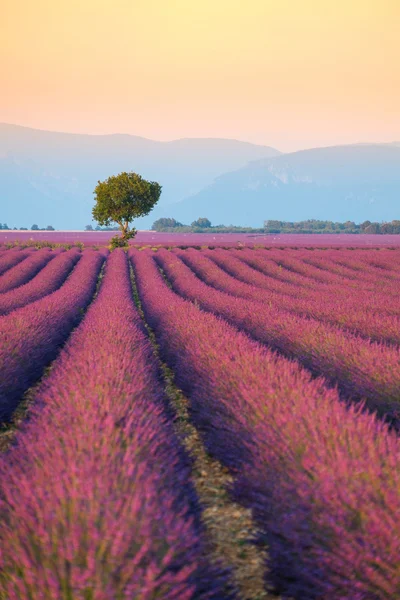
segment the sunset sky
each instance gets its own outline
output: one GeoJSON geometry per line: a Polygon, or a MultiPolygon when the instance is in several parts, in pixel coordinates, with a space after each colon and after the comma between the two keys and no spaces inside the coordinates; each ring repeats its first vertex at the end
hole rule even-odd
{"type": "Polygon", "coordinates": [[[188,137],[226,137],[267,144],[286,151],[342,143],[400,140],[400,0],[34,0],[0,0],[0,121],[51,130],[84,133],[129,133],[160,140],[188,137]]]}

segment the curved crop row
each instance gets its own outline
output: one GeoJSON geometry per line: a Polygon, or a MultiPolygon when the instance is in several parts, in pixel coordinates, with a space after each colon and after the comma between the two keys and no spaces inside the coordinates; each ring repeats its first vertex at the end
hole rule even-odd
{"type": "MultiPolygon", "coordinates": [[[[256,252],[252,257],[248,252],[238,252],[231,255],[268,276],[271,270],[270,262],[275,264],[274,271],[280,273],[282,277],[286,277],[286,273],[290,273],[296,277],[291,281],[294,285],[283,286],[275,291],[297,297],[302,296],[311,299],[315,296],[316,292],[327,299],[333,294],[347,302],[355,304],[354,295],[362,289],[365,299],[378,308],[385,307],[383,298],[389,298],[394,306],[399,293],[398,282],[385,280],[384,275],[370,277],[362,281],[350,280],[331,273],[325,272],[286,253],[280,258],[276,256],[273,260],[266,260],[265,255],[256,252]],[[316,280],[312,269],[329,276],[327,281],[316,280]],[[291,271],[286,267],[291,267],[296,260],[298,272],[291,271]],[[381,292],[385,293],[384,297],[381,292]]],[[[399,313],[398,302],[396,308],[399,313]]]]}
{"type": "Polygon", "coordinates": [[[7,270],[13,267],[28,257],[31,253],[30,251],[12,250],[7,250],[3,252],[0,258],[0,276],[4,274],[7,270]]]}
{"type": "MultiPolygon", "coordinates": [[[[399,258],[398,252],[393,253],[393,251],[388,252],[381,249],[378,254],[376,253],[368,256],[368,266],[373,267],[381,272],[385,276],[389,275],[390,276],[392,272],[398,277],[400,274],[400,266],[398,258],[399,258]]],[[[366,256],[360,253],[358,257],[360,264],[366,265],[366,256]]],[[[345,255],[340,258],[350,261],[353,257],[345,255]]]]}
{"type": "Polygon", "coordinates": [[[0,295],[0,315],[4,315],[12,311],[35,301],[55,291],[64,281],[82,255],[74,249],[67,252],[64,252],[55,257],[32,279],[27,283],[0,295]]]}
{"type": "MultiPolygon", "coordinates": [[[[304,262],[304,255],[300,254],[291,254],[282,251],[280,254],[271,255],[271,259],[284,270],[307,277],[311,281],[313,286],[324,284],[337,287],[337,293],[342,293],[347,296],[354,289],[360,284],[355,280],[344,277],[330,271],[321,269],[309,262],[304,262]]],[[[393,293],[395,291],[391,287],[394,282],[385,280],[383,273],[381,278],[367,285],[365,280],[363,284],[367,290],[374,292],[378,285],[387,288],[389,292],[393,293]]]]}
{"type": "Polygon", "coordinates": [[[33,253],[24,260],[6,272],[0,279],[0,293],[4,293],[25,284],[30,280],[51,260],[60,252],[59,250],[51,251],[46,248],[37,251],[33,253]]]}
{"type": "MultiPolygon", "coordinates": [[[[324,272],[332,273],[348,280],[361,281],[368,281],[374,276],[378,278],[381,282],[385,278],[385,274],[381,272],[375,273],[372,275],[370,271],[368,271],[368,267],[362,270],[354,270],[343,264],[339,264],[324,254],[314,254],[302,257],[303,262],[317,268],[324,272]]],[[[398,278],[395,279],[398,285],[398,278]]]]}
{"type": "MultiPolygon", "coordinates": [[[[272,279],[271,283],[276,285],[276,281],[280,282],[280,287],[276,290],[282,293],[293,294],[293,286],[300,292],[307,293],[308,290],[302,290],[303,287],[308,288],[316,286],[316,281],[311,279],[304,274],[284,267],[279,261],[280,254],[270,251],[262,250],[254,250],[244,249],[239,251],[232,251],[232,255],[241,260],[263,274],[271,280],[272,279]]],[[[329,285],[321,281],[317,283],[321,286],[329,285]]],[[[271,289],[275,289],[273,286],[271,289]]]]}
{"type": "Polygon", "coordinates": [[[366,263],[363,270],[355,271],[348,267],[342,264],[337,264],[332,260],[319,256],[309,257],[303,259],[304,264],[321,272],[331,274],[339,278],[342,282],[341,287],[345,289],[349,286],[354,288],[358,285],[363,287],[367,293],[375,294],[380,291],[388,295],[398,295],[400,280],[394,273],[389,277],[387,273],[380,270],[369,270],[366,263]]]}
{"type": "Polygon", "coordinates": [[[201,527],[198,523],[196,496],[190,480],[190,466],[175,435],[168,416],[155,358],[138,313],[133,304],[127,259],[123,252],[115,251],[107,261],[100,292],[59,356],[50,375],[40,386],[29,422],[17,436],[17,444],[0,463],[0,511],[3,521],[0,531],[1,559],[0,591],[10,600],[31,600],[39,589],[42,600],[81,600],[155,599],[178,600],[224,598],[224,579],[217,570],[207,565],[201,527]]]}
{"type": "MultiPolygon", "coordinates": [[[[233,470],[236,478],[234,491],[237,498],[252,508],[268,547],[271,575],[280,594],[298,599],[340,598],[344,600],[392,600],[400,595],[400,533],[397,515],[400,509],[400,474],[396,466],[400,457],[400,441],[370,414],[343,405],[334,390],[326,388],[321,380],[314,380],[295,363],[278,356],[228,325],[224,320],[198,309],[195,305],[184,300],[167,287],[156,267],[154,259],[148,252],[131,251],[139,293],[147,320],[154,329],[164,357],[175,372],[177,382],[189,395],[192,417],[205,438],[208,449],[233,470]]],[[[172,257],[170,270],[178,270],[176,257],[172,257]]]]}
{"type": "Polygon", "coordinates": [[[155,253],[155,260],[164,270],[174,289],[183,296],[198,303],[205,309],[222,317],[235,326],[249,334],[254,338],[298,361],[317,375],[323,375],[332,383],[337,384],[344,393],[351,398],[366,398],[367,406],[397,424],[400,406],[399,398],[400,388],[400,351],[396,348],[373,343],[338,329],[330,325],[282,311],[274,307],[237,297],[218,290],[202,282],[176,255],[161,249],[155,253]]]}
{"type": "Polygon", "coordinates": [[[383,257],[380,250],[378,258],[376,250],[373,252],[357,252],[355,255],[346,253],[329,254],[331,260],[338,264],[350,269],[358,273],[369,273],[374,276],[385,278],[393,279],[398,281],[400,275],[397,263],[398,254],[392,252],[386,253],[383,257]]]}
{"type": "MultiPolygon", "coordinates": [[[[376,341],[382,341],[395,344],[400,344],[400,318],[395,314],[384,314],[376,305],[372,305],[365,299],[364,290],[354,290],[351,302],[337,296],[334,289],[327,297],[319,293],[316,289],[312,298],[295,297],[276,293],[268,289],[269,282],[267,278],[263,281],[263,275],[230,254],[213,250],[208,252],[190,251],[180,251],[175,253],[207,283],[222,291],[242,297],[276,306],[277,308],[315,319],[330,323],[376,341]]],[[[386,306],[400,312],[399,302],[386,299],[386,306]]]]}
{"type": "MultiPolygon", "coordinates": [[[[225,251],[237,260],[239,260],[253,269],[253,280],[254,284],[273,292],[290,296],[309,298],[316,284],[316,282],[302,275],[284,269],[268,256],[267,258],[264,252],[260,253],[257,251],[241,250],[243,251],[225,251]]],[[[327,284],[322,283],[320,287],[328,287],[327,284]]],[[[216,253],[216,250],[211,251],[216,253]]]]}
{"type": "Polygon", "coordinates": [[[7,420],[12,413],[20,397],[32,383],[40,377],[44,368],[55,356],[60,345],[64,342],[71,330],[80,318],[81,313],[89,303],[94,293],[99,272],[104,260],[104,254],[94,251],[85,251],[81,259],[70,277],[60,289],[37,301],[0,318],[0,420],[7,420]]]}
{"type": "Polygon", "coordinates": [[[349,303],[354,303],[353,294],[362,288],[365,296],[373,305],[384,306],[382,299],[382,285],[386,295],[391,297],[393,305],[398,295],[398,284],[392,281],[388,282],[381,278],[376,277],[362,282],[347,279],[320,269],[304,262],[299,258],[283,251],[279,254],[275,252],[265,251],[251,251],[247,250],[237,251],[225,251],[221,249],[211,251],[204,251],[208,256],[217,255],[225,255],[239,260],[253,269],[254,283],[275,292],[298,298],[313,299],[316,293],[320,296],[329,299],[332,293],[349,303]],[[318,272],[317,279],[313,269],[318,272]],[[322,278],[318,277],[321,272],[322,278]]]}
{"type": "MultiPolygon", "coordinates": [[[[395,279],[388,279],[384,272],[377,275],[376,273],[368,277],[363,281],[347,280],[341,277],[314,267],[310,264],[304,263],[299,259],[296,261],[303,266],[301,277],[306,279],[308,272],[310,285],[305,296],[310,299],[314,298],[317,293],[319,297],[329,300],[332,295],[338,298],[338,301],[343,302],[350,306],[358,306],[362,295],[362,302],[372,310],[376,310],[388,314],[395,314],[400,315],[400,308],[397,300],[400,292],[400,282],[395,279]],[[333,275],[332,281],[328,282],[321,282],[313,279],[313,275],[309,273],[309,269],[315,269],[315,270],[328,275],[333,275]]],[[[284,261],[288,265],[295,260],[292,255],[287,255],[278,261],[281,271],[285,270],[285,266],[284,261]]],[[[263,270],[263,261],[262,258],[258,260],[257,268],[263,270]]],[[[249,264],[247,258],[240,254],[237,257],[245,261],[249,264]]]]}

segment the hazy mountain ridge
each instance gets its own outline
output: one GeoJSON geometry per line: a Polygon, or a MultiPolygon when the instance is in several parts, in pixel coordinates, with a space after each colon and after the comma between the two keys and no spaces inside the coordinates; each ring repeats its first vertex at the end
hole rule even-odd
{"type": "MultiPolygon", "coordinates": [[[[233,140],[200,138],[161,142],[124,134],[104,135],[87,135],[49,132],[0,123],[0,204],[2,220],[14,224],[29,226],[34,222],[53,225],[58,228],[74,228],[81,227],[90,222],[93,203],[93,190],[98,180],[125,170],[135,170],[147,179],[159,181],[164,186],[159,206],[171,204],[198,192],[222,173],[239,168],[251,160],[280,154],[277,149],[233,140]]],[[[147,228],[153,221],[153,217],[149,217],[138,224],[147,228]]]]}
{"type": "Polygon", "coordinates": [[[250,162],[244,167],[216,178],[213,183],[195,195],[171,207],[169,216],[188,223],[193,216],[206,216],[214,223],[254,226],[260,227],[265,219],[300,220],[312,218],[339,221],[354,220],[358,222],[369,219],[374,221],[391,220],[400,216],[400,148],[395,144],[369,144],[311,149],[250,162]]]}
{"type": "Polygon", "coordinates": [[[17,126],[0,124],[0,211],[2,221],[12,225],[30,226],[34,222],[44,226],[51,224],[58,228],[81,228],[91,221],[92,193],[97,181],[124,170],[135,170],[148,179],[159,181],[164,186],[160,202],[151,215],[137,223],[139,227],[148,228],[160,216],[171,216],[182,222],[189,223],[200,216],[208,217],[215,224],[261,227],[264,219],[293,220],[313,219],[389,221],[400,216],[400,143],[380,144],[360,144],[303,150],[285,155],[272,148],[233,140],[205,138],[159,142],[136,136],[121,134],[99,136],[48,132],[17,126]]]}

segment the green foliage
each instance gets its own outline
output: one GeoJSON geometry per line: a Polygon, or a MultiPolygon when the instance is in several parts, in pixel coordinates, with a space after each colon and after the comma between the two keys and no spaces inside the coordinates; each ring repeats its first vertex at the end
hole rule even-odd
{"type": "MultiPolygon", "coordinates": [[[[14,226],[13,228],[9,227],[6,223],[2,224],[0,222],[0,230],[6,230],[10,231],[15,230],[28,231],[28,228],[23,226],[17,227],[14,226]]],[[[49,225],[45,228],[39,228],[38,224],[33,224],[30,229],[33,231],[55,231],[55,228],[51,225],[49,225]]]]}
{"type": "MultiPolygon", "coordinates": [[[[157,202],[161,194],[161,186],[156,182],[151,182],[147,181],[137,174],[133,172],[123,172],[116,176],[112,176],[102,182],[99,181],[94,191],[96,203],[92,211],[93,218],[102,226],[109,226],[113,223],[117,223],[122,231],[122,239],[127,240],[135,234],[136,230],[129,230],[129,223],[134,219],[145,215],[149,213],[157,202]],[[127,235],[133,231],[133,235],[127,235]]],[[[114,236],[112,244],[116,247],[121,247],[114,245],[123,243],[117,240],[118,236],[114,236]]]]}
{"type": "Polygon", "coordinates": [[[264,233],[350,233],[385,234],[389,233],[400,234],[400,221],[396,220],[385,223],[372,222],[368,220],[358,225],[354,221],[338,222],[327,221],[312,219],[296,222],[288,222],[276,220],[270,220],[264,221],[264,233]]]}
{"type": "Polygon", "coordinates": [[[191,232],[196,233],[210,233],[211,231],[214,233],[263,233],[265,229],[259,228],[243,227],[231,225],[227,226],[221,225],[212,226],[208,219],[200,219],[194,222],[190,225],[184,225],[173,218],[161,218],[153,223],[152,228],[153,231],[178,233],[187,233],[191,232]],[[197,223],[200,221],[204,222],[204,226],[194,225],[193,223],[197,223]]]}
{"type": "Polygon", "coordinates": [[[84,248],[84,242],[62,243],[53,242],[46,240],[12,240],[14,241],[5,242],[4,245],[7,249],[18,248],[22,249],[27,248],[34,248],[38,249],[45,248],[64,248],[66,251],[74,247],[80,248],[82,251],[84,248]]]}
{"type": "Polygon", "coordinates": [[[129,240],[135,236],[137,232],[136,228],[131,228],[130,230],[126,232],[124,236],[117,235],[113,236],[110,241],[110,246],[109,246],[111,250],[117,248],[123,248],[128,246],[129,240]]]}
{"type": "Polygon", "coordinates": [[[396,234],[400,234],[400,220],[392,220],[392,222],[390,223],[383,223],[380,228],[382,233],[396,234]]]}
{"type": "Polygon", "coordinates": [[[154,231],[164,231],[169,229],[167,228],[172,228],[183,227],[182,223],[181,223],[177,221],[173,218],[160,218],[154,222],[151,229],[154,231]]]}
{"type": "Polygon", "coordinates": [[[198,219],[192,222],[191,225],[193,227],[205,228],[209,228],[212,226],[210,220],[206,218],[198,218],[198,219]]]}

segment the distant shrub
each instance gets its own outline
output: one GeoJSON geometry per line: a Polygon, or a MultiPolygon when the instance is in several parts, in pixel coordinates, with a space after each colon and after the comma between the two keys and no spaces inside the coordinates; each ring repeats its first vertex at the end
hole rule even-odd
{"type": "Polygon", "coordinates": [[[183,227],[182,223],[181,223],[177,221],[173,218],[160,218],[154,222],[151,228],[154,231],[164,231],[169,228],[183,227]]]}
{"type": "Polygon", "coordinates": [[[206,218],[201,218],[201,217],[191,223],[191,225],[192,227],[209,228],[212,226],[210,220],[206,218]]]}

